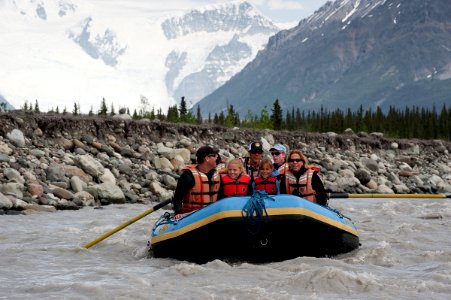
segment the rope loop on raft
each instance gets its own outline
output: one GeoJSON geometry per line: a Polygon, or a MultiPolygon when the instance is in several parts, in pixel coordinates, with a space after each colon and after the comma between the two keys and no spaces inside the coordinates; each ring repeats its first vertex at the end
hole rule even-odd
{"type": "Polygon", "coordinates": [[[269,197],[266,191],[260,190],[256,190],[246,203],[243,208],[241,212],[243,217],[248,224],[248,229],[253,228],[257,230],[250,230],[254,233],[257,233],[260,229],[261,222],[264,216],[268,215],[265,204],[265,199],[275,201],[275,198],[269,197]]]}

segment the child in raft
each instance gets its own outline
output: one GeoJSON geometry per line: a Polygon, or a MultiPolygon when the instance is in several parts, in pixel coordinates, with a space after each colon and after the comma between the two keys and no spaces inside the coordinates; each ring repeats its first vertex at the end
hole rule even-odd
{"type": "Polygon", "coordinates": [[[233,159],[229,161],[225,170],[221,175],[221,180],[219,193],[218,198],[219,199],[232,196],[241,196],[252,195],[252,185],[251,181],[250,176],[244,173],[244,165],[240,159],[233,159]]]}
{"type": "Polygon", "coordinates": [[[254,190],[262,190],[266,191],[268,195],[275,195],[280,194],[280,182],[278,178],[278,171],[274,169],[272,161],[269,159],[263,159],[259,165],[259,171],[258,175],[255,179],[253,186],[254,190]]]}

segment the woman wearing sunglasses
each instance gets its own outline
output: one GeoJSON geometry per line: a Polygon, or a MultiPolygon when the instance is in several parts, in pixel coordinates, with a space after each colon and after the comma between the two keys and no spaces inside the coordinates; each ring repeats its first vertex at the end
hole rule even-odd
{"type": "Polygon", "coordinates": [[[281,170],[281,181],[280,186],[281,194],[292,194],[321,205],[326,206],[328,198],[321,180],[317,173],[316,169],[308,166],[308,160],[300,150],[294,149],[289,153],[287,161],[288,166],[281,170]]]}

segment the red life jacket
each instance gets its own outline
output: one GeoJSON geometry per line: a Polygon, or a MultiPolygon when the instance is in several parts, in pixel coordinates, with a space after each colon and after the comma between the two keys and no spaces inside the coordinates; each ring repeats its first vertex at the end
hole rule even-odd
{"type": "Polygon", "coordinates": [[[312,177],[315,171],[314,167],[308,167],[304,174],[301,175],[298,181],[291,171],[287,169],[283,170],[283,174],[285,174],[285,186],[287,194],[292,194],[296,189],[299,193],[294,193],[305,199],[316,203],[316,191],[312,187],[312,177]]]}
{"type": "Polygon", "coordinates": [[[185,170],[190,170],[192,173],[195,181],[195,185],[193,187],[184,197],[182,203],[182,209],[183,213],[190,212],[201,208],[205,206],[210,203],[215,202],[217,199],[220,183],[219,173],[215,171],[212,177],[212,182],[211,186],[208,178],[206,174],[199,171],[196,167],[197,165],[186,166],[185,170]]]}
{"type": "Polygon", "coordinates": [[[239,176],[236,180],[232,178],[227,174],[221,174],[221,183],[223,187],[223,192],[226,197],[232,196],[247,195],[250,181],[250,177],[249,176],[244,174],[244,175],[239,176]]]}
{"type": "Polygon", "coordinates": [[[267,194],[271,195],[275,195],[278,193],[277,186],[277,177],[275,176],[271,176],[265,179],[261,177],[259,177],[255,178],[255,190],[263,190],[267,192],[267,194]]]}

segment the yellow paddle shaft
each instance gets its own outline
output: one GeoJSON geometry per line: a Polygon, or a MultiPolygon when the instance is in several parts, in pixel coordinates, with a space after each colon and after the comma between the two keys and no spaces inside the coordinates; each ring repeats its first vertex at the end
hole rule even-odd
{"type": "Polygon", "coordinates": [[[146,211],[126,222],[118,226],[112,230],[99,237],[92,241],[84,245],[83,247],[87,249],[105,239],[117,232],[137,221],[142,218],[159,209],[165,206],[171,202],[171,200],[167,200],[165,201],[160,203],[156,205],[150,209],[146,211]]]}
{"type": "Polygon", "coordinates": [[[375,194],[377,193],[369,194],[358,194],[336,193],[331,193],[329,198],[451,198],[451,195],[443,194],[375,194]]]}

